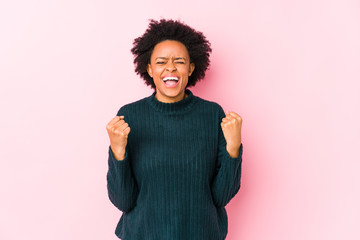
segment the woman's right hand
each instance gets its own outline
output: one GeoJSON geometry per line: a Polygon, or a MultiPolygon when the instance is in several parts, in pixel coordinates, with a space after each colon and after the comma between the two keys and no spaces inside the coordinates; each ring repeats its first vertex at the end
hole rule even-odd
{"type": "Polygon", "coordinates": [[[126,147],[127,143],[127,139],[130,132],[130,128],[128,124],[124,120],[124,116],[116,116],[107,124],[106,128],[110,139],[110,143],[111,147],[114,157],[118,160],[123,160],[125,157],[126,147]]]}

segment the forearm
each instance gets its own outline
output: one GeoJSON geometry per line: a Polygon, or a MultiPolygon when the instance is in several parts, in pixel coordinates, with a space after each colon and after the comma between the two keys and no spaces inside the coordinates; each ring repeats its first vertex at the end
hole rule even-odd
{"type": "Polygon", "coordinates": [[[135,205],[138,194],[138,188],[135,180],[132,174],[131,168],[129,164],[129,160],[126,154],[124,159],[120,161],[114,158],[114,156],[112,153],[111,148],[109,148],[109,157],[108,161],[109,163],[109,167],[107,175],[107,183],[108,195],[111,202],[120,210],[124,212],[130,211],[135,205]]]}
{"type": "Polygon", "coordinates": [[[242,153],[242,144],[241,146],[238,155],[236,158],[231,157],[231,155],[227,153],[224,149],[220,155],[219,153],[218,160],[217,172],[214,178],[212,184],[212,191],[214,203],[218,207],[225,207],[229,201],[233,198],[240,188],[241,173],[242,153]]]}

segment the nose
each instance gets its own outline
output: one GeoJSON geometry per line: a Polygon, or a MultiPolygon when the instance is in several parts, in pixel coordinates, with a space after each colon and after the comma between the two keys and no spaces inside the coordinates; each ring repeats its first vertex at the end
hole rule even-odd
{"type": "Polygon", "coordinates": [[[169,61],[166,66],[166,70],[170,72],[177,70],[176,69],[175,64],[173,62],[169,61]]]}

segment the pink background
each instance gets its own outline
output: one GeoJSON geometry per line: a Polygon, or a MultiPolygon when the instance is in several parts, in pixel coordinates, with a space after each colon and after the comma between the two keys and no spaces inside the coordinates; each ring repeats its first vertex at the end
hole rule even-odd
{"type": "Polygon", "coordinates": [[[244,146],[242,188],[227,207],[229,218],[228,240],[277,240],[360,239],[360,159],[359,148],[360,126],[360,2],[355,0],[321,0],[289,1],[282,0],[228,1],[132,1],[38,0],[28,1],[0,0],[0,105],[1,109],[0,160],[0,239],[8,240],[21,239],[84,239],[88,240],[115,239],[114,230],[121,213],[108,200],[106,188],[107,154],[109,142],[105,126],[116,113],[120,106],[151,94],[152,90],[144,85],[134,71],[130,50],[133,39],[144,32],[150,18],[178,18],[205,34],[212,43],[211,67],[206,79],[191,90],[204,99],[216,101],[226,109],[238,112],[243,118],[243,142],[244,146]]]}

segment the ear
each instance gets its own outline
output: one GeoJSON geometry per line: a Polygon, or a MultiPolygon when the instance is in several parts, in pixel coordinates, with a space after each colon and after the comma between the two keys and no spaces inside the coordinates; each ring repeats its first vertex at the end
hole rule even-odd
{"type": "Polygon", "coordinates": [[[189,68],[189,75],[190,77],[193,72],[195,68],[195,64],[194,63],[190,63],[189,68]]]}
{"type": "Polygon", "coordinates": [[[147,71],[151,78],[152,77],[153,77],[151,66],[149,63],[147,66],[147,71]]]}

